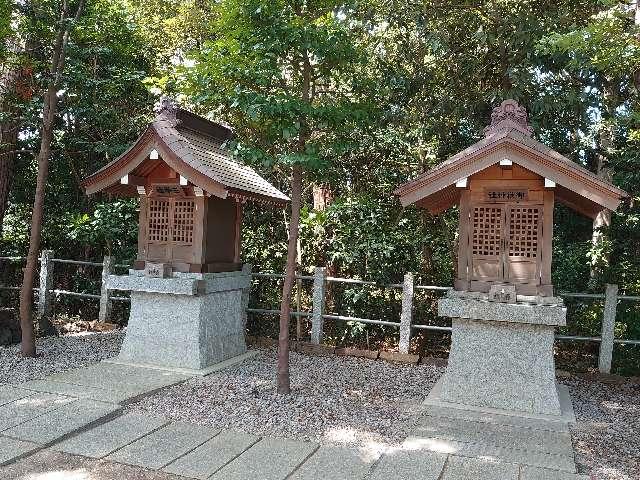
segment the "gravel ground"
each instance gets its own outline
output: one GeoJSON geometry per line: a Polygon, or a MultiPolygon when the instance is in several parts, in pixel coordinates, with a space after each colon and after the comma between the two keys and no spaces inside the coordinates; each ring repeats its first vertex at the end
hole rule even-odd
{"type": "Polygon", "coordinates": [[[71,334],[57,337],[45,337],[37,340],[37,350],[38,356],[34,358],[24,358],[19,353],[19,345],[0,347],[0,383],[20,383],[39,378],[59,372],[96,363],[103,359],[115,356],[118,354],[124,334],[119,331],[110,331],[112,332],[71,334]]]}
{"type": "Polygon", "coordinates": [[[272,435],[331,443],[356,444],[372,449],[372,453],[384,445],[399,443],[406,437],[417,405],[426,395],[442,372],[438,367],[395,365],[386,362],[338,356],[325,357],[291,354],[292,395],[284,396],[275,393],[276,356],[273,350],[261,350],[257,356],[231,368],[202,378],[193,379],[145,399],[129,408],[220,428],[232,428],[262,435],[272,435]]]}
{"type": "Polygon", "coordinates": [[[576,425],[572,427],[572,437],[578,465],[581,473],[590,473],[595,480],[640,480],[640,384],[636,383],[608,384],[574,377],[563,381],[570,389],[577,420],[576,425]]]}

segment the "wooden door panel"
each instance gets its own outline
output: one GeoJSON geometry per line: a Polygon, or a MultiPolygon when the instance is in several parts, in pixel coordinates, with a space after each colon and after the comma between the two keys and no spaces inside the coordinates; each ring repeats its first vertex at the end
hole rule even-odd
{"type": "Polygon", "coordinates": [[[501,248],[503,236],[504,220],[504,205],[479,204],[471,209],[470,239],[469,243],[471,252],[471,280],[497,281],[503,279],[502,254],[501,248]]]}
{"type": "Polygon", "coordinates": [[[506,245],[505,258],[505,272],[507,281],[515,283],[539,283],[541,237],[542,205],[518,205],[509,207],[507,211],[506,245]]]}

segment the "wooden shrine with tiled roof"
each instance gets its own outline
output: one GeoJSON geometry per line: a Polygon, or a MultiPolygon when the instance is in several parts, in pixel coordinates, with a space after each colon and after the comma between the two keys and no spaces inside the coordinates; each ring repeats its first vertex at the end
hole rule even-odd
{"type": "Polygon", "coordinates": [[[169,264],[174,271],[202,273],[240,269],[240,229],[243,204],[248,201],[279,206],[285,206],[289,198],[273,186],[252,169],[233,160],[225,148],[225,143],[232,138],[232,131],[225,126],[215,123],[163,101],[161,110],[137,141],[119,157],[84,180],[83,185],[87,194],[106,192],[115,196],[140,196],[138,252],[135,268],[142,270],[147,262],[169,264]]]}
{"type": "Polygon", "coordinates": [[[401,186],[395,191],[403,206],[414,204],[436,214],[458,204],[460,209],[458,262],[455,286],[457,290],[488,292],[492,285],[514,284],[518,294],[553,296],[551,277],[551,261],[554,201],[558,201],[586,216],[593,218],[603,209],[615,210],[626,195],[624,191],[601,179],[591,172],[532,138],[532,128],[527,124],[527,111],[513,100],[506,100],[492,111],[491,124],[484,130],[485,138],[455,155],[413,180],[401,186]]]}

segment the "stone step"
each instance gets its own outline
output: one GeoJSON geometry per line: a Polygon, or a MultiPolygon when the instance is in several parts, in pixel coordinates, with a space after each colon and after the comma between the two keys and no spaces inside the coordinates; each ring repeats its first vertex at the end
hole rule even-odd
{"type": "Polygon", "coordinates": [[[521,466],[520,480],[590,480],[591,477],[587,475],[583,475],[570,473],[547,469],[528,466],[521,466]]]}
{"type": "Polygon", "coordinates": [[[467,443],[479,443],[501,447],[512,448],[516,445],[518,449],[534,452],[549,453],[557,455],[573,455],[573,451],[570,434],[566,432],[561,432],[538,430],[507,425],[500,425],[453,418],[429,416],[422,416],[412,430],[412,436],[417,437],[449,439],[467,443]]]}
{"type": "Polygon", "coordinates": [[[44,392],[70,396],[78,398],[85,398],[108,403],[119,404],[126,403],[131,400],[136,398],[142,394],[146,393],[146,389],[140,388],[125,390],[121,389],[119,390],[98,388],[85,385],[78,385],[47,380],[32,380],[22,385],[28,389],[37,392],[44,392]]]}
{"type": "Polygon", "coordinates": [[[447,454],[424,451],[401,450],[385,453],[379,460],[367,480],[393,480],[397,479],[410,480],[439,480],[447,457],[447,454]]]}
{"type": "Polygon", "coordinates": [[[440,480],[518,480],[519,476],[519,467],[517,464],[501,462],[487,459],[458,457],[453,455],[449,457],[440,480]]]}
{"type": "Polygon", "coordinates": [[[471,421],[525,428],[531,429],[569,433],[569,428],[567,423],[560,420],[556,421],[508,415],[447,407],[435,405],[424,405],[425,414],[430,416],[452,418],[471,421]]]}
{"type": "Polygon", "coordinates": [[[283,439],[271,438],[265,438],[258,442],[235,459],[216,472],[210,480],[244,480],[249,479],[272,480],[284,480],[316,450],[318,446],[312,443],[283,439]]]}
{"type": "Polygon", "coordinates": [[[61,438],[93,423],[103,418],[117,413],[121,408],[115,405],[84,399],[79,399],[44,414],[6,430],[1,434],[11,437],[43,445],[49,444],[61,438]]]}
{"type": "Polygon", "coordinates": [[[375,458],[368,458],[355,448],[332,446],[321,446],[314,454],[297,469],[293,475],[286,478],[288,480],[360,480],[364,478],[366,474],[372,466],[375,458]]]}
{"type": "Polygon", "coordinates": [[[490,457],[506,463],[518,463],[533,466],[565,471],[571,473],[575,473],[574,455],[557,455],[514,448],[502,447],[490,444],[476,443],[468,443],[460,441],[435,437],[408,437],[403,444],[403,447],[412,450],[430,451],[475,458],[480,457],[490,457]]]}
{"type": "Polygon", "coordinates": [[[165,467],[162,471],[182,476],[204,480],[208,478],[212,475],[244,452],[259,440],[258,436],[238,432],[224,431],[198,447],[194,450],[179,458],[165,467]]]}
{"type": "Polygon", "coordinates": [[[52,448],[56,450],[92,458],[102,458],[119,449],[164,426],[169,422],[165,419],[132,413],[128,413],[80,434],[63,441],[52,448]]]}
{"type": "Polygon", "coordinates": [[[145,436],[105,457],[107,460],[156,470],[162,468],[201,445],[218,434],[219,430],[178,422],[168,424],[168,425],[145,436]]]}

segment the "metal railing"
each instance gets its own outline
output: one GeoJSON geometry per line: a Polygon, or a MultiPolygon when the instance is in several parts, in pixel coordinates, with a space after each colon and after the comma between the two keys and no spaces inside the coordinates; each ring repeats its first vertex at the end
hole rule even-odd
{"type": "MultiPolygon", "coordinates": [[[[290,314],[293,318],[311,318],[311,342],[318,344],[322,343],[325,321],[353,322],[398,328],[400,332],[399,353],[408,353],[410,340],[414,330],[450,332],[452,327],[413,323],[413,313],[414,291],[427,291],[442,292],[452,289],[450,287],[427,285],[415,285],[413,275],[408,273],[401,284],[381,284],[377,282],[357,279],[327,276],[325,267],[316,267],[313,275],[296,275],[297,284],[303,281],[312,281],[312,308],[309,312],[301,310],[299,295],[296,307],[290,314]],[[326,286],[330,282],[364,286],[370,286],[389,289],[398,289],[402,291],[402,306],[399,321],[364,318],[325,312],[326,286]]],[[[58,296],[72,296],[99,301],[99,321],[105,322],[110,320],[112,301],[129,301],[129,298],[113,296],[107,286],[107,277],[112,274],[114,267],[125,268],[129,265],[114,264],[112,257],[105,256],[103,262],[95,262],[53,258],[53,252],[44,249],[40,257],[40,286],[33,289],[36,293],[38,314],[42,315],[49,314],[55,301],[58,296]],[[102,269],[100,294],[54,289],[53,284],[54,263],[94,267],[102,269]]],[[[557,341],[600,342],[599,363],[600,372],[610,373],[613,344],[640,345],[640,339],[618,339],[614,337],[617,306],[618,301],[640,301],[640,296],[618,295],[618,285],[607,285],[604,294],[560,292],[559,297],[604,300],[604,307],[600,337],[569,335],[555,335],[557,341]]],[[[281,310],[265,308],[247,308],[247,312],[258,315],[278,315],[281,310]]],[[[252,278],[278,280],[283,279],[285,275],[274,273],[252,273],[252,278]]],[[[6,257],[0,257],[0,262],[17,262],[24,261],[25,257],[6,257]]],[[[0,290],[19,290],[21,287],[0,285],[0,290]]]]}

